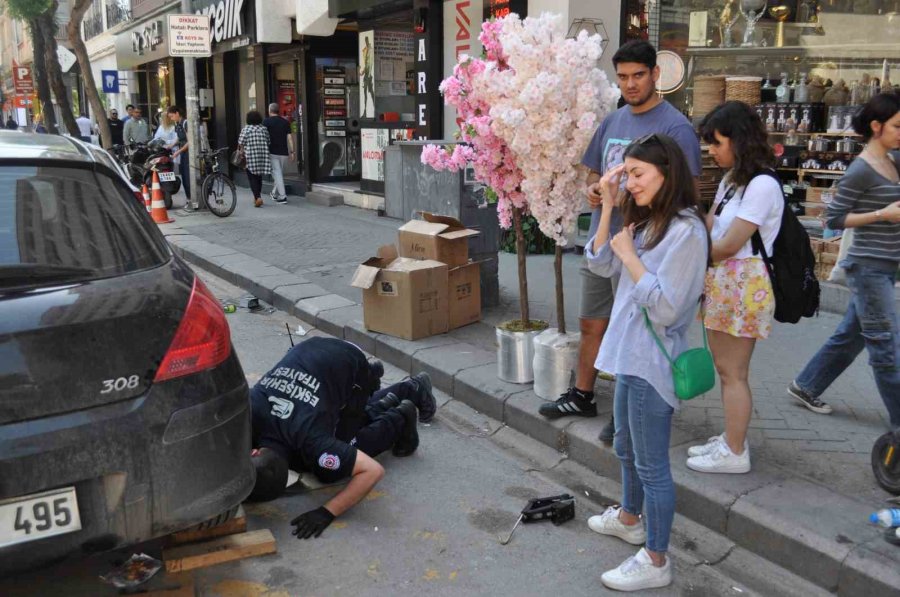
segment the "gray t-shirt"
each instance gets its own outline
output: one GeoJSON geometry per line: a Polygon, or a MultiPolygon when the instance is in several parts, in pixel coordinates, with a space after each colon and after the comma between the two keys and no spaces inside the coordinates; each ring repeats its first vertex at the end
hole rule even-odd
{"type": "MultiPolygon", "coordinates": [[[[693,176],[699,176],[701,172],[701,158],[698,138],[687,118],[665,100],[658,105],[645,113],[633,114],[630,106],[624,106],[608,116],[597,129],[582,159],[582,164],[601,174],[622,163],[625,148],[635,139],[652,134],[663,134],[673,138],[684,152],[693,176]]],[[[594,235],[598,226],[601,210],[597,207],[592,214],[589,238],[594,235]]],[[[616,209],[612,224],[612,232],[618,231],[621,226],[621,217],[616,209]]]]}

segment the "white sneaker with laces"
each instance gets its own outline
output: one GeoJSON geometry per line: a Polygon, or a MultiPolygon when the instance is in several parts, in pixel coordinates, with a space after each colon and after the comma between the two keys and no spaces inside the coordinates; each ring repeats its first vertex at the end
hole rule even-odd
{"type": "Polygon", "coordinates": [[[716,444],[715,448],[703,455],[688,458],[686,463],[687,467],[695,471],[709,473],[723,473],[738,474],[750,472],[751,468],[749,449],[746,443],[742,454],[738,455],[733,453],[725,441],[721,441],[716,444]]]}
{"type": "Polygon", "coordinates": [[[622,507],[612,506],[606,509],[602,514],[593,516],[588,519],[588,526],[594,531],[598,533],[617,537],[633,545],[643,545],[646,541],[646,533],[641,523],[629,526],[622,523],[619,519],[619,513],[622,507]]]}
{"type": "Polygon", "coordinates": [[[719,442],[724,440],[724,432],[721,434],[716,436],[710,437],[706,443],[702,445],[690,446],[686,452],[689,457],[700,456],[708,453],[714,449],[719,442]]]}
{"type": "Polygon", "coordinates": [[[673,577],[671,560],[667,557],[664,565],[660,567],[655,566],[645,548],[643,548],[634,556],[630,557],[619,566],[602,574],[601,581],[608,588],[621,591],[634,591],[664,587],[672,583],[673,577]]]}

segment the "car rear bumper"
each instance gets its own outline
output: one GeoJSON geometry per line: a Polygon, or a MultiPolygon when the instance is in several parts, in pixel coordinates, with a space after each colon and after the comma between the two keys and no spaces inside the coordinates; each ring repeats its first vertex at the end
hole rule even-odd
{"type": "Polygon", "coordinates": [[[0,549],[0,576],[79,551],[88,552],[114,548],[150,539],[203,522],[240,503],[252,489],[255,474],[249,457],[251,436],[248,388],[235,354],[214,370],[188,378],[157,384],[139,398],[95,408],[37,420],[0,426],[0,500],[62,487],[75,486],[82,526],[80,531],[0,549]]]}

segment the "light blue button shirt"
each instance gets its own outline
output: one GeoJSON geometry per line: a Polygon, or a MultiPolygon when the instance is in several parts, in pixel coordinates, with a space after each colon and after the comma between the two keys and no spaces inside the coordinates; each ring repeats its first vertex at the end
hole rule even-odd
{"type": "Polygon", "coordinates": [[[647,328],[640,308],[646,308],[655,331],[673,359],[689,348],[687,340],[688,330],[696,318],[707,265],[708,244],[705,224],[688,210],[683,210],[678,218],[672,222],[665,236],[656,247],[646,251],[641,248],[643,232],[634,239],[638,254],[647,272],[635,283],[607,242],[596,254],[592,251],[593,238],[586,244],[585,253],[590,271],[603,277],[620,276],[610,322],[594,366],[599,370],[618,375],[632,375],[646,380],[674,408],[678,408],[678,400],[675,395],[671,367],[647,328]]]}

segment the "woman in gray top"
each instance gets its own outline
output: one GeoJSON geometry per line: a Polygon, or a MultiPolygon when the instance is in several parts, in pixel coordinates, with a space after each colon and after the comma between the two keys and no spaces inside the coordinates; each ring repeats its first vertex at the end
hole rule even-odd
{"type": "Polygon", "coordinates": [[[647,544],[636,555],[600,577],[606,587],[628,591],[666,586],[672,582],[672,565],[666,556],[674,514],[675,497],[669,459],[672,416],[677,405],[671,366],[654,339],[655,332],[673,359],[688,348],[687,333],[697,315],[709,253],[708,231],[697,206],[695,186],[683,153],[672,138],[655,134],[633,141],[625,151],[623,164],[608,171],[600,180],[602,207],[597,233],[584,249],[590,270],[601,276],[620,275],[607,335],[612,341],[603,342],[594,367],[617,375],[614,399],[614,448],[621,463],[623,491],[622,507],[612,507],[588,520],[589,528],[601,534],[616,536],[634,545],[647,544]],[[620,206],[625,228],[611,238],[610,229],[614,206],[620,206]],[[646,533],[641,523],[641,512],[645,511],[646,533]],[[625,192],[620,191],[620,181],[626,176],[625,192]]]}
{"type": "Polygon", "coordinates": [[[846,258],[839,264],[847,271],[847,282],[852,294],[846,314],[834,333],[789,386],[788,393],[813,411],[826,414],[832,411],[819,397],[852,362],[865,346],[880,395],[888,410],[891,428],[900,428],[900,336],[895,305],[895,280],[900,262],[900,154],[896,151],[900,144],[900,97],[892,94],[880,94],[871,99],[854,119],[854,129],[868,144],[850,166],[839,183],[838,191],[827,212],[828,226],[833,229],[855,228],[854,237],[846,258]]]}

